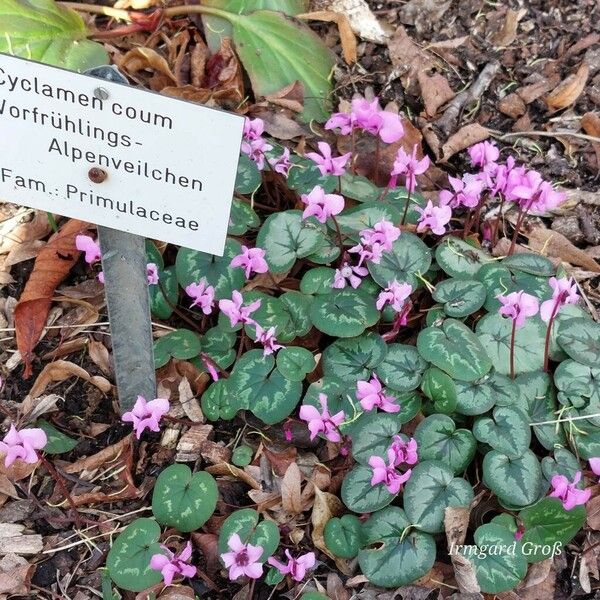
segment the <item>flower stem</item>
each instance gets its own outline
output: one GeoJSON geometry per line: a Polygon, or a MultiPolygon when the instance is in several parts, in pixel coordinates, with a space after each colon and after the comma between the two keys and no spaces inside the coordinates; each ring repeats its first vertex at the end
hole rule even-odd
{"type": "Polygon", "coordinates": [[[330,217],[331,219],[334,224],[336,230],[338,243],[340,250],[340,258],[343,262],[344,250],[343,239],[341,231],[339,225],[335,216],[331,215],[330,217]]]}
{"type": "Polygon", "coordinates": [[[514,358],[516,329],[516,320],[512,319],[512,324],[511,338],[510,347],[510,378],[514,380],[515,378],[514,358]]]}
{"type": "Polygon", "coordinates": [[[408,193],[404,210],[402,218],[401,225],[404,225],[408,212],[408,208],[410,203],[411,197],[411,190],[407,189],[408,193]]]}
{"type": "Polygon", "coordinates": [[[379,136],[377,136],[376,146],[375,159],[374,181],[375,185],[379,185],[379,166],[380,162],[381,144],[381,140],[379,136]]]}
{"type": "Polygon", "coordinates": [[[353,127],[351,134],[351,171],[354,176],[356,173],[356,163],[355,165],[356,159],[355,153],[356,141],[356,132],[354,128],[353,127]]]}
{"type": "Polygon", "coordinates": [[[550,319],[549,319],[545,338],[544,357],[544,361],[543,368],[544,372],[548,372],[549,366],[549,352],[551,336],[552,327],[561,302],[560,295],[555,301],[550,319]]]}

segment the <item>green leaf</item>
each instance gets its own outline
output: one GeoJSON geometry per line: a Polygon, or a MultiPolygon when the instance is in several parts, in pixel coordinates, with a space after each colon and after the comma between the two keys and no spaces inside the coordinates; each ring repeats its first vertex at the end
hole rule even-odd
{"type": "Polygon", "coordinates": [[[483,462],[483,482],[498,498],[503,503],[513,506],[522,507],[532,504],[539,498],[542,487],[542,475],[540,465],[534,453],[530,450],[526,450],[520,458],[512,459],[496,450],[492,450],[485,455],[483,462]]]}
{"type": "Polygon", "coordinates": [[[337,241],[333,239],[331,233],[327,232],[323,237],[321,242],[317,250],[306,257],[307,260],[316,264],[328,265],[334,262],[339,256],[341,251],[337,241]]]}
{"type": "Polygon", "coordinates": [[[389,493],[384,484],[379,484],[372,487],[371,482],[373,471],[370,467],[366,467],[362,465],[358,465],[346,475],[342,483],[341,492],[341,499],[348,508],[354,512],[359,513],[369,513],[374,512],[388,505],[395,497],[393,494],[389,493]]]}
{"type": "Polygon", "coordinates": [[[370,456],[378,456],[383,458],[387,462],[387,450],[392,443],[394,436],[400,431],[401,423],[396,414],[391,414],[371,412],[363,415],[345,431],[352,439],[352,455],[357,462],[367,466],[370,456]]]}
{"type": "Polygon", "coordinates": [[[152,510],[157,521],[162,525],[172,527],[181,532],[190,532],[200,528],[212,515],[216,507],[218,496],[218,489],[215,480],[209,473],[202,471],[193,474],[188,466],[181,464],[174,464],[163,470],[158,477],[154,489],[152,499],[152,510]]]}
{"type": "Polygon", "coordinates": [[[330,193],[334,191],[338,184],[338,178],[330,175],[323,176],[314,161],[293,154],[291,158],[292,166],[288,174],[287,184],[289,188],[295,191],[300,195],[309,193],[318,185],[322,187],[326,193],[330,193]]]}
{"type": "Polygon", "coordinates": [[[453,507],[468,506],[473,498],[473,491],[470,483],[461,478],[455,477],[452,469],[442,462],[429,460],[419,462],[412,470],[411,476],[405,485],[404,492],[404,509],[409,520],[421,530],[430,533],[441,533],[444,529],[444,512],[446,507],[453,507]]]}
{"type": "Polygon", "coordinates": [[[201,405],[204,415],[211,421],[216,421],[220,419],[227,420],[233,419],[237,411],[241,409],[237,400],[237,396],[229,392],[229,379],[222,379],[213,382],[203,394],[201,400],[201,405]]]}
{"type": "Polygon", "coordinates": [[[435,541],[431,535],[418,531],[410,530],[405,534],[411,523],[402,509],[394,506],[385,508],[371,516],[363,525],[363,549],[359,551],[358,559],[361,570],[373,585],[389,588],[395,588],[409,584],[423,576],[431,569],[435,561],[436,553],[435,541]]]}
{"type": "MultiPolygon", "coordinates": [[[[488,314],[478,321],[476,329],[477,336],[485,348],[494,365],[495,369],[502,374],[506,375],[510,373],[510,350],[512,331],[512,320],[496,314],[488,314]]],[[[546,327],[538,316],[527,319],[523,327],[516,329],[514,357],[515,373],[517,374],[533,372],[541,369],[543,365],[544,343],[546,327]]]]}
{"type": "Polygon", "coordinates": [[[325,544],[332,554],[338,557],[348,559],[356,557],[362,544],[362,524],[356,516],[348,514],[339,518],[335,517],[326,522],[323,534],[325,544]]]}
{"type": "Polygon", "coordinates": [[[408,232],[402,232],[399,238],[393,243],[392,250],[384,253],[379,265],[369,261],[368,265],[369,271],[375,282],[385,289],[392,280],[409,283],[415,289],[419,283],[416,274],[423,274],[428,271],[432,259],[430,250],[418,236],[408,232]]]}
{"type": "Polygon", "coordinates": [[[348,235],[358,242],[358,235],[361,230],[372,227],[383,219],[397,224],[401,219],[401,213],[393,207],[379,202],[370,202],[344,210],[340,215],[339,214],[336,218],[342,234],[348,235]]]}
{"type": "Polygon", "coordinates": [[[534,505],[523,510],[519,514],[519,520],[523,523],[525,530],[521,540],[524,550],[530,547],[534,551],[525,555],[528,562],[539,562],[554,556],[548,551],[562,551],[564,545],[571,541],[585,523],[586,513],[584,506],[578,506],[568,511],[564,509],[559,499],[546,497],[542,499],[534,505]]]}
{"type": "Polygon", "coordinates": [[[482,283],[475,280],[467,279],[448,279],[438,283],[432,295],[434,300],[444,304],[444,310],[447,315],[451,317],[465,317],[479,310],[483,305],[486,299],[486,290],[482,283]]]}
{"type": "Polygon", "coordinates": [[[408,198],[408,190],[404,187],[400,187],[388,190],[383,199],[383,203],[388,203],[397,209],[402,215],[404,213],[407,201],[409,200],[409,205],[405,222],[405,224],[411,224],[415,225],[421,217],[421,214],[417,211],[417,207],[424,208],[427,202],[423,196],[418,191],[414,192],[410,195],[410,201],[408,198]]]}
{"type": "Polygon", "coordinates": [[[381,336],[371,331],[363,335],[349,339],[339,339],[325,349],[322,354],[322,366],[324,374],[334,376],[348,383],[368,378],[371,373],[385,358],[387,351],[387,347],[381,336]]]}
{"type": "Polygon", "coordinates": [[[284,308],[289,315],[294,337],[302,337],[308,334],[312,327],[312,322],[310,318],[310,309],[313,299],[310,295],[295,291],[289,291],[281,295],[279,299],[283,304],[284,308]]]}
{"type": "Polygon", "coordinates": [[[457,412],[466,415],[477,415],[485,413],[495,405],[500,406],[511,406],[515,404],[515,400],[519,395],[519,389],[516,383],[507,377],[494,371],[485,376],[482,380],[470,383],[456,382],[457,398],[457,412]]]}
{"type": "Polygon", "coordinates": [[[560,331],[558,338],[558,342],[560,346],[567,354],[571,358],[587,366],[597,368],[600,363],[600,325],[588,318],[574,318],[569,321],[569,326],[560,331]]]}
{"type": "Polygon", "coordinates": [[[379,200],[382,190],[365,177],[347,172],[341,178],[341,192],[345,197],[354,199],[360,202],[375,202],[379,200]]]}
{"type": "Polygon", "coordinates": [[[328,267],[317,267],[306,272],[300,282],[300,291],[304,294],[327,294],[331,293],[335,274],[335,270],[328,267]]]}
{"type": "MultiPolygon", "coordinates": [[[[319,394],[323,393],[327,396],[328,402],[328,406],[330,414],[335,414],[340,411],[344,412],[347,418],[354,416],[354,413],[360,410],[360,405],[356,406],[352,404],[351,399],[355,397],[356,387],[354,382],[348,382],[328,375],[309,385],[302,404],[312,405],[321,410],[321,405],[319,399],[319,394]]],[[[343,430],[347,426],[341,425],[343,430]]]]}
{"type": "MultiPolygon", "coordinates": [[[[545,493],[550,489],[552,477],[557,474],[565,476],[570,481],[572,482],[577,472],[581,470],[581,466],[577,457],[568,450],[564,448],[556,448],[553,457],[547,456],[543,458],[541,463],[542,471],[545,481],[544,491],[545,493]]],[[[576,487],[584,490],[585,484],[584,480],[580,480],[576,487]]]]}
{"type": "Polygon", "coordinates": [[[43,430],[46,434],[47,438],[47,442],[42,451],[47,454],[60,454],[68,452],[74,448],[77,445],[78,441],[64,434],[47,421],[43,419],[39,419],[35,426],[43,430]]]}
{"type": "Polygon", "coordinates": [[[160,534],[160,528],[154,519],[140,518],[129,524],[113,543],[106,560],[106,566],[111,578],[120,588],[131,591],[138,592],[155,585],[162,581],[161,571],[150,569],[150,558],[156,554],[165,554],[158,541],[160,534]]]}
{"type": "Polygon", "coordinates": [[[501,525],[494,523],[489,523],[479,527],[475,532],[474,539],[476,546],[467,546],[462,553],[474,565],[476,576],[482,592],[492,594],[496,594],[513,589],[524,578],[527,571],[527,564],[521,552],[516,550],[520,544],[515,541],[513,533],[501,525]],[[516,551],[507,551],[514,545],[516,551]],[[500,549],[492,552],[496,548],[500,549]]]}
{"type": "MultiPolygon", "coordinates": [[[[202,351],[215,361],[223,370],[229,368],[235,359],[235,354],[234,346],[237,338],[235,333],[230,331],[225,330],[219,326],[208,329],[201,339],[201,347],[202,351]]],[[[200,370],[207,371],[204,365],[200,360],[200,370]]]]}
{"type": "Polygon", "coordinates": [[[555,274],[556,270],[553,264],[547,257],[535,254],[522,252],[514,254],[503,259],[501,264],[513,271],[520,271],[534,275],[547,278],[551,277],[555,274]]]}
{"type": "Polygon", "coordinates": [[[558,390],[558,397],[561,404],[571,405],[577,408],[587,408],[589,413],[596,413],[600,411],[600,368],[592,368],[568,358],[560,364],[557,368],[554,375],[554,381],[558,390]]]}
{"type": "Polygon", "coordinates": [[[168,334],[158,339],[154,344],[155,368],[159,368],[167,363],[171,357],[182,360],[186,360],[198,356],[201,351],[201,345],[199,336],[196,333],[186,329],[179,329],[168,334]]]}
{"type": "Polygon", "coordinates": [[[453,379],[448,375],[436,367],[430,367],[425,372],[421,384],[421,388],[426,397],[433,401],[435,410],[449,415],[455,411],[457,404],[457,396],[456,385],[453,379]]]}
{"type": "Polygon", "coordinates": [[[325,121],[331,113],[329,95],[333,91],[330,79],[334,64],[334,56],[321,39],[309,27],[298,21],[293,21],[278,13],[267,11],[257,11],[247,16],[231,19],[233,30],[233,40],[239,57],[250,78],[255,96],[259,97],[274,93],[298,80],[302,82],[304,87],[304,109],[301,116],[306,121],[314,120],[325,121]]]}
{"type": "Polygon", "coordinates": [[[263,356],[262,350],[256,349],[245,353],[236,363],[228,383],[231,390],[235,390],[237,401],[242,408],[249,410],[266,424],[274,424],[280,422],[291,414],[299,401],[302,391],[302,386],[301,382],[288,380],[275,366],[275,359],[271,356],[263,356]]]}
{"type": "Polygon", "coordinates": [[[522,456],[529,447],[531,440],[531,433],[527,415],[518,408],[503,406],[493,408],[493,417],[481,417],[476,420],[473,426],[473,434],[478,441],[486,443],[496,450],[513,459],[522,456]]]}
{"type": "MultiPolygon", "coordinates": [[[[258,299],[262,300],[260,306],[252,315],[252,319],[258,323],[265,329],[275,326],[275,333],[277,341],[285,343],[292,341],[295,337],[295,333],[290,314],[281,300],[267,294],[259,292],[252,291],[243,293],[243,297],[244,305],[247,305],[258,299]]],[[[248,335],[256,340],[256,327],[252,324],[246,324],[245,330],[248,335]]],[[[228,318],[223,314],[222,322],[227,324],[228,318]]]]}
{"type": "Polygon", "coordinates": [[[242,542],[257,546],[261,546],[264,551],[259,561],[264,562],[278,549],[280,538],[279,529],[273,521],[265,520],[261,521],[258,512],[252,509],[242,509],[234,512],[225,520],[221,526],[219,536],[218,547],[219,555],[229,551],[228,542],[232,535],[237,533],[240,537],[242,542]]]}
{"type": "Polygon", "coordinates": [[[240,236],[245,234],[250,229],[257,229],[260,225],[260,218],[248,203],[234,198],[232,204],[228,228],[228,235],[233,235],[240,236]]]}
{"type": "Polygon", "coordinates": [[[413,346],[401,344],[389,344],[387,354],[383,361],[376,368],[376,372],[378,376],[385,385],[393,390],[404,392],[416,389],[419,385],[423,372],[428,365],[420,356],[416,348],[413,346]]]}
{"type": "Polygon", "coordinates": [[[89,33],[82,18],[77,12],[63,7],[52,0],[0,0],[0,52],[79,72],[98,66],[108,64],[108,56],[102,45],[86,39],[89,33]]]}
{"type": "Polygon", "coordinates": [[[418,444],[418,455],[420,460],[431,460],[440,461],[447,465],[457,474],[465,470],[475,455],[477,443],[473,435],[468,429],[456,429],[455,423],[449,416],[434,414],[421,421],[415,431],[414,436],[418,444]]]}
{"type": "Polygon", "coordinates": [[[282,273],[288,271],[293,266],[297,259],[306,257],[317,250],[322,242],[325,230],[324,226],[313,218],[303,220],[301,211],[295,210],[289,210],[284,212],[274,213],[267,218],[260,229],[257,239],[257,245],[265,250],[265,258],[272,273],[282,273]]]}
{"type": "Polygon", "coordinates": [[[177,305],[179,296],[179,291],[175,266],[171,266],[163,270],[159,269],[159,279],[160,285],[149,285],[148,287],[150,298],[150,308],[152,313],[156,318],[165,320],[171,316],[174,310],[173,307],[177,305]]]}
{"type": "Polygon", "coordinates": [[[230,268],[231,259],[241,253],[241,245],[233,239],[228,239],[225,244],[224,255],[221,257],[181,247],[178,252],[176,260],[176,268],[177,276],[180,286],[184,288],[192,283],[197,283],[204,277],[210,286],[214,286],[216,299],[231,298],[233,291],[241,289],[245,282],[244,271],[239,268],[230,268]]]}
{"type": "Polygon", "coordinates": [[[447,236],[438,246],[435,253],[436,261],[447,274],[458,279],[472,279],[483,264],[490,262],[492,258],[482,250],[464,241],[452,236],[447,236]]]}
{"type": "Polygon", "coordinates": [[[314,370],[316,365],[314,356],[309,350],[299,347],[286,347],[279,351],[276,359],[277,367],[283,376],[292,381],[303,381],[307,374],[314,370]]]}
{"type": "MultiPolygon", "coordinates": [[[[591,458],[600,456],[600,424],[598,418],[582,419],[565,424],[565,429],[570,442],[581,459],[588,460],[591,458]]],[[[583,417],[590,413],[586,410],[580,410],[573,409],[564,415],[572,418],[583,417]]]]}
{"type": "Polygon", "coordinates": [[[375,300],[365,292],[347,287],[343,289],[333,291],[329,294],[316,296],[311,306],[310,317],[315,327],[327,335],[345,338],[358,336],[368,327],[375,325],[379,319],[380,314],[375,305],[375,300]]]}
{"type": "MultiPolygon", "coordinates": [[[[261,172],[255,162],[251,160],[246,154],[240,154],[237,170],[235,185],[235,191],[240,194],[252,194],[260,187],[262,180],[261,172]]],[[[245,202],[240,202],[243,206],[248,206],[245,202]]]]}
{"type": "Polygon", "coordinates": [[[237,466],[242,467],[249,465],[252,461],[253,456],[254,452],[252,448],[246,445],[242,445],[237,447],[232,454],[232,463],[237,466]]]}
{"type": "Polygon", "coordinates": [[[491,369],[492,363],[489,358],[484,347],[470,329],[461,322],[454,319],[446,319],[440,327],[429,327],[424,329],[419,333],[417,341],[417,348],[422,357],[450,375],[454,379],[461,381],[473,381],[482,377],[491,369]]]}

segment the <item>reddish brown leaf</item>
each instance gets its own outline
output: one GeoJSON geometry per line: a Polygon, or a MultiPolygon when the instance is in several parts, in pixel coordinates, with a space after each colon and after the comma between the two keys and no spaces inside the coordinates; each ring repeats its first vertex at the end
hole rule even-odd
{"type": "Polygon", "coordinates": [[[584,61],[579,68],[576,73],[570,75],[557,86],[546,98],[546,103],[550,111],[555,111],[560,110],[574,103],[583,91],[587,82],[589,74],[589,67],[584,61]]]}

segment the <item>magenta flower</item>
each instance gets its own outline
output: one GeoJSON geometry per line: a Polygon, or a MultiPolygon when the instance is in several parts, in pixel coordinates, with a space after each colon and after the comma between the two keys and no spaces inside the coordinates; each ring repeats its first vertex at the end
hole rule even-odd
{"type": "Polygon", "coordinates": [[[501,193],[506,200],[513,201],[517,199],[513,192],[514,188],[520,184],[525,174],[525,170],[523,166],[516,167],[514,157],[509,156],[505,164],[496,165],[493,173],[490,178],[490,188],[492,197],[501,193]]]}
{"type": "Polygon", "coordinates": [[[600,457],[593,457],[595,458],[590,458],[588,462],[589,462],[590,467],[595,475],[600,476],[600,457]]]}
{"type": "Polygon", "coordinates": [[[370,456],[368,463],[373,468],[373,473],[370,485],[374,486],[383,483],[390,494],[398,494],[404,484],[410,477],[412,472],[410,469],[403,473],[398,472],[394,467],[395,456],[392,450],[388,449],[387,453],[389,465],[388,466],[380,456],[370,456]]]}
{"type": "Polygon", "coordinates": [[[192,553],[192,546],[189,540],[179,555],[175,555],[172,551],[165,546],[161,545],[161,548],[168,554],[155,554],[151,557],[150,566],[153,570],[160,570],[162,575],[165,586],[170,586],[175,576],[179,574],[185,577],[194,577],[197,571],[196,567],[189,564],[192,553]]]}
{"type": "Polygon", "coordinates": [[[380,382],[376,375],[372,375],[371,379],[368,381],[361,380],[357,382],[357,397],[364,411],[370,411],[377,407],[385,412],[392,413],[400,412],[400,407],[395,396],[386,395],[380,382]]]}
{"type": "Polygon", "coordinates": [[[251,119],[246,116],[244,125],[243,138],[248,141],[253,141],[260,138],[264,132],[264,121],[259,118],[251,119]]]}
{"type": "Polygon", "coordinates": [[[253,324],[256,322],[249,316],[261,306],[261,300],[258,299],[243,307],[243,299],[242,295],[238,290],[233,290],[232,299],[223,299],[219,301],[219,309],[230,319],[231,327],[235,327],[238,323],[247,324],[253,324]]]}
{"type": "Polygon", "coordinates": [[[213,381],[218,381],[219,379],[219,375],[213,363],[204,356],[201,355],[201,361],[211,377],[213,381]]]}
{"type": "Polygon", "coordinates": [[[395,311],[399,313],[403,310],[406,301],[412,292],[413,290],[411,285],[407,283],[399,283],[395,280],[388,282],[388,287],[380,293],[377,299],[376,306],[379,311],[387,304],[390,304],[395,311]]]}
{"type": "Polygon", "coordinates": [[[568,511],[572,509],[576,506],[585,504],[589,499],[591,495],[591,489],[587,489],[581,490],[576,487],[582,477],[581,470],[575,474],[572,484],[564,475],[554,475],[551,480],[553,490],[549,497],[559,498],[563,505],[564,509],[568,511]]]}
{"type": "Polygon", "coordinates": [[[350,134],[353,129],[352,116],[347,113],[339,112],[333,114],[328,120],[325,125],[325,129],[329,130],[339,128],[340,130],[340,134],[343,136],[350,134]]]}
{"type": "Polygon", "coordinates": [[[292,166],[290,159],[290,152],[289,148],[285,148],[282,155],[277,158],[268,158],[268,161],[273,170],[287,178],[289,174],[289,171],[292,166]]]}
{"type": "Polygon", "coordinates": [[[26,463],[35,464],[39,459],[36,450],[40,450],[44,448],[48,441],[46,433],[41,428],[27,428],[19,430],[11,423],[10,429],[0,443],[0,452],[5,453],[5,467],[7,468],[18,459],[26,463]]]}
{"type": "Polygon", "coordinates": [[[255,546],[248,543],[244,544],[237,533],[232,535],[228,542],[229,552],[221,554],[221,558],[226,568],[229,568],[229,578],[232,582],[242,576],[246,576],[252,579],[257,579],[262,576],[263,568],[263,564],[259,562],[263,552],[263,547],[259,546],[255,546]]]}
{"type": "Polygon", "coordinates": [[[519,328],[523,326],[527,318],[536,315],[539,310],[539,301],[533,296],[523,291],[513,292],[505,296],[501,295],[496,296],[502,305],[499,310],[499,314],[504,317],[508,317],[512,319],[516,327],[519,328]]]}
{"type": "Polygon", "coordinates": [[[498,147],[492,142],[484,141],[471,146],[468,150],[472,166],[484,169],[496,163],[500,154],[498,147]]]}
{"type": "Polygon", "coordinates": [[[306,571],[311,569],[314,567],[316,560],[315,554],[312,552],[302,555],[297,558],[292,557],[290,551],[286,549],[285,554],[288,559],[287,565],[282,563],[273,557],[268,558],[268,563],[272,566],[278,569],[281,574],[285,575],[290,574],[293,580],[299,582],[303,580],[306,574],[306,571]]]}
{"type": "Polygon", "coordinates": [[[101,258],[100,245],[89,236],[85,235],[77,235],[75,241],[76,249],[85,253],[85,259],[86,263],[91,264],[100,260],[101,258]]]}
{"type": "Polygon", "coordinates": [[[358,265],[361,266],[364,261],[368,260],[378,265],[384,252],[392,250],[393,242],[399,238],[401,233],[400,229],[387,220],[383,219],[375,224],[372,228],[367,228],[360,231],[360,243],[349,250],[350,253],[359,253],[359,261],[358,265]]]}
{"type": "Polygon", "coordinates": [[[519,523],[517,529],[514,534],[514,539],[519,542],[522,538],[526,530],[525,531],[525,526],[521,523],[519,523]]]}
{"type": "Polygon", "coordinates": [[[315,216],[320,223],[325,223],[330,216],[334,216],[340,213],[344,207],[344,200],[342,196],[335,194],[326,194],[321,186],[317,186],[308,194],[301,194],[301,200],[306,206],[301,218],[305,219],[311,216],[315,216]]]}
{"type": "Polygon", "coordinates": [[[98,281],[102,284],[105,284],[105,280],[104,273],[103,271],[100,271],[97,276],[98,281]]]}
{"type": "Polygon", "coordinates": [[[285,347],[276,343],[275,331],[276,329],[275,327],[271,327],[266,330],[262,328],[259,324],[255,324],[256,332],[256,341],[262,344],[264,348],[263,355],[266,356],[272,354],[279,349],[285,347]]]}
{"type": "Polygon", "coordinates": [[[360,284],[362,280],[361,278],[368,275],[368,269],[361,266],[351,266],[348,262],[344,262],[341,268],[336,269],[333,282],[332,287],[338,289],[344,289],[348,282],[352,288],[357,288],[360,284]]]}
{"type": "Polygon", "coordinates": [[[577,291],[577,286],[573,279],[564,277],[559,279],[551,277],[548,282],[553,290],[552,298],[543,302],[540,307],[540,315],[543,321],[547,323],[557,314],[561,306],[569,304],[577,304],[580,297],[577,291]]]}
{"type": "Polygon", "coordinates": [[[417,232],[422,232],[429,229],[436,235],[443,235],[446,231],[446,225],[450,222],[452,215],[452,208],[448,205],[434,206],[430,199],[424,209],[417,206],[416,209],[421,215],[417,227],[417,232]]]}
{"type": "Polygon", "coordinates": [[[394,454],[394,466],[397,467],[403,464],[412,465],[416,464],[418,460],[417,445],[417,441],[411,437],[409,441],[405,441],[398,435],[393,435],[393,441],[390,447],[394,454]]]}
{"type": "Polygon", "coordinates": [[[136,402],[132,410],[124,413],[122,416],[122,422],[132,422],[136,436],[139,439],[146,428],[157,433],[160,429],[159,422],[162,416],[168,412],[170,405],[167,399],[158,398],[147,402],[143,396],[138,395],[136,402]]]}
{"type": "Polygon", "coordinates": [[[403,148],[399,148],[396,157],[391,174],[390,187],[396,187],[398,175],[405,177],[405,186],[410,193],[414,192],[417,186],[416,176],[426,172],[430,165],[430,160],[428,156],[424,156],[420,161],[416,157],[418,148],[415,144],[411,155],[408,155],[403,148]]]}
{"type": "Polygon", "coordinates": [[[448,179],[453,191],[446,190],[442,190],[439,195],[439,202],[440,206],[449,206],[452,208],[456,208],[460,206],[464,206],[471,209],[476,207],[479,203],[481,194],[485,184],[481,179],[474,175],[470,174],[465,174],[462,179],[449,176],[448,179]]]}
{"type": "Polygon", "coordinates": [[[154,285],[158,284],[159,278],[157,265],[154,263],[147,263],[147,281],[149,285],[154,285]]]}
{"type": "Polygon", "coordinates": [[[345,167],[352,153],[347,153],[339,157],[333,158],[331,148],[328,143],[322,141],[318,143],[319,153],[314,152],[310,152],[305,155],[316,163],[319,170],[323,176],[327,175],[340,176],[344,175],[345,171],[345,167]]]}
{"type": "Polygon", "coordinates": [[[241,145],[241,151],[249,157],[254,162],[255,162],[259,170],[263,170],[265,163],[265,153],[272,149],[272,145],[268,144],[262,137],[251,141],[243,141],[241,145]]]}
{"type": "Polygon", "coordinates": [[[533,169],[525,173],[521,180],[520,185],[516,185],[512,190],[512,194],[516,199],[525,211],[534,214],[542,214],[557,207],[566,199],[566,194],[555,191],[550,183],[543,180],[541,174],[533,169]]]}
{"type": "Polygon", "coordinates": [[[192,283],[185,287],[186,294],[191,297],[193,301],[189,308],[199,307],[206,316],[211,313],[213,308],[215,296],[215,290],[213,286],[208,285],[207,280],[203,278],[197,283],[192,283]]]}
{"type": "Polygon", "coordinates": [[[253,273],[264,273],[268,272],[268,266],[264,258],[265,254],[265,250],[257,247],[251,248],[242,245],[242,253],[233,258],[230,264],[231,267],[240,267],[244,269],[246,279],[250,278],[253,273]]]}
{"type": "Polygon", "coordinates": [[[306,404],[301,407],[299,413],[300,419],[307,421],[309,430],[311,434],[310,439],[312,440],[319,434],[323,434],[326,439],[333,442],[341,442],[341,436],[338,430],[339,425],[345,421],[345,414],[342,410],[331,417],[328,408],[327,396],[323,393],[319,393],[319,400],[321,407],[321,412],[314,406],[306,404]]]}

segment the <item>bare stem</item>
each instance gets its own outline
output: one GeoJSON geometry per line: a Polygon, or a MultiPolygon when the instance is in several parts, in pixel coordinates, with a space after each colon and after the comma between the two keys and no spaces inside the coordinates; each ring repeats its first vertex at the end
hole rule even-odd
{"type": "Polygon", "coordinates": [[[514,380],[515,378],[514,358],[515,350],[516,325],[516,320],[513,319],[512,322],[511,340],[510,347],[510,378],[514,380]]]}
{"type": "Polygon", "coordinates": [[[410,204],[411,196],[411,190],[407,188],[408,193],[404,210],[401,222],[401,225],[404,225],[407,217],[409,204],[410,204]]]}
{"type": "Polygon", "coordinates": [[[549,354],[551,335],[552,327],[561,302],[560,295],[555,301],[550,319],[549,319],[545,338],[544,357],[544,364],[543,368],[544,372],[548,372],[549,366],[549,354]]]}

